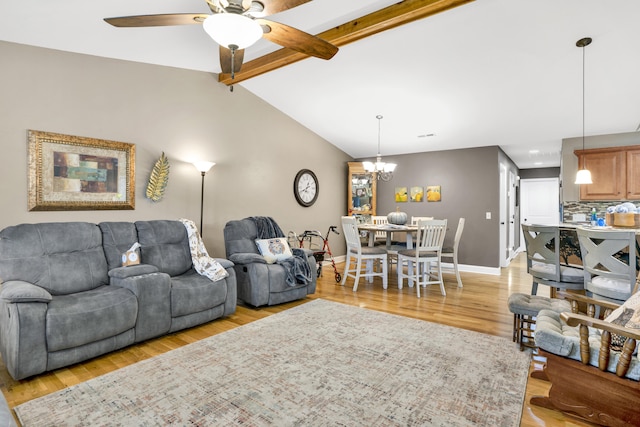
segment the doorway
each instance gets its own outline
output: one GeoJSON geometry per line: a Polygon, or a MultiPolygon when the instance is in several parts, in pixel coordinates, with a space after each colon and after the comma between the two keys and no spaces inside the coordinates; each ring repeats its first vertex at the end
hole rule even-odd
{"type": "MultiPolygon", "coordinates": [[[[559,178],[538,178],[536,179],[522,179],[520,182],[520,193],[521,201],[520,205],[521,213],[521,222],[527,224],[554,225],[559,225],[560,219],[559,178]]],[[[521,237],[521,248],[523,249],[524,241],[521,237]]]]}

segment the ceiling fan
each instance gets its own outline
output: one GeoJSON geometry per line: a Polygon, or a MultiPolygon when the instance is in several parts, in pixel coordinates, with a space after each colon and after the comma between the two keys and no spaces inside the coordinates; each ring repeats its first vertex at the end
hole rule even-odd
{"type": "Polygon", "coordinates": [[[312,0],[205,0],[213,14],[193,13],[163,14],[117,17],[103,19],[108,23],[116,27],[145,27],[202,24],[206,32],[220,45],[219,52],[222,72],[233,75],[241,69],[245,49],[263,37],[272,42],[305,54],[327,60],[333,57],[339,50],[336,46],[320,38],[287,25],[262,18],[299,6],[312,0]]]}

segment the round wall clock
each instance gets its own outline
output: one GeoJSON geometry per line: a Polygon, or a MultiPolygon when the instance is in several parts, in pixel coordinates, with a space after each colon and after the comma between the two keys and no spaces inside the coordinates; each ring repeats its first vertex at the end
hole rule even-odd
{"type": "Polygon", "coordinates": [[[316,175],[310,169],[302,169],[295,176],[293,188],[295,197],[299,204],[305,207],[309,207],[315,203],[318,197],[319,191],[319,184],[316,175]]]}

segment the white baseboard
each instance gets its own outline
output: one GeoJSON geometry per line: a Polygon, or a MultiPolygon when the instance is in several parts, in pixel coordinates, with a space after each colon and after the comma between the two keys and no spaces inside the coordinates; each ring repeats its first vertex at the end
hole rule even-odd
{"type": "MultiPolygon", "coordinates": [[[[499,276],[501,273],[501,269],[498,267],[491,267],[471,265],[459,264],[458,267],[461,272],[469,272],[483,274],[494,275],[499,276]]],[[[345,255],[340,256],[335,256],[333,260],[337,263],[345,262],[345,255]]],[[[447,268],[452,269],[454,264],[449,263],[442,263],[443,268],[447,268]]],[[[330,261],[324,259],[323,266],[330,265],[330,261]]]]}

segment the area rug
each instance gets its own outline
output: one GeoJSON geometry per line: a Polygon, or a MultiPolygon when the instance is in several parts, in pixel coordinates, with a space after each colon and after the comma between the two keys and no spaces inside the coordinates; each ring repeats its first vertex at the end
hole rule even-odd
{"type": "Polygon", "coordinates": [[[154,426],[158,425],[231,426],[519,426],[530,360],[528,353],[519,351],[516,345],[502,338],[318,299],[285,311],[25,403],[14,408],[23,426],[154,426]]]}

